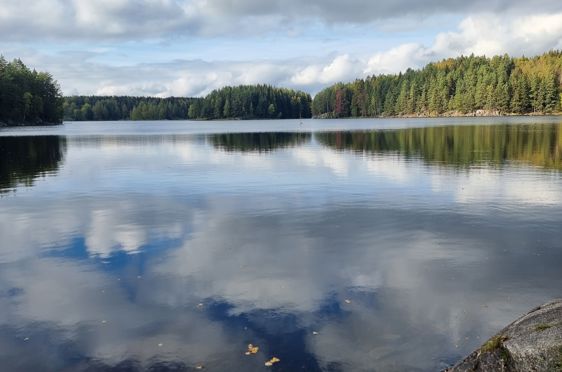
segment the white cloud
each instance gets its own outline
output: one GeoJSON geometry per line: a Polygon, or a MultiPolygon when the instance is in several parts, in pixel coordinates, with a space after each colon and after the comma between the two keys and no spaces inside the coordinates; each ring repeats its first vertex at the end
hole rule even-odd
{"type": "Polygon", "coordinates": [[[432,51],[420,44],[409,43],[407,44],[400,45],[387,51],[376,53],[368,60],[367,65],[364,70],[365,74],[374,75],[392,73],[403,71],[409,68],[419,67],[422,66],[432,59],[432,51]]]}
{"type": "Polygon", "coordinates": [[[23,2],[15,0],[0,0],[0,32],[6,40],[64,39],[69,40],[76,39],[117,38],[135,39],[142,35],[146,37],[160,36],[182,27],[187,30],[189,26],[189,18],[176,1],[168,0],[144,0],[140,1],[128,0],[97,0],[93,1],[71,0],[42,0],[30,2],[23,2]]]}
{"type": "Polygon", "coordinates": [[[515,55],[534,55],[550,49],[560,48],[562,44],[562,13],[547,14],[542,12],[541,14],[521,15],[516,16],[487,14],[467,17],[460,23],[458,31],[442,33],[438,35],[432,49],[436,55],[467,54],[473,53],[479,55],[491,55],[507,53],[515,55]]]}
{"type": "Polygon", "coordinates": [[[522,13],[539,9],[545,12],[554,12],[562,9],[560,2],[553,0],[539,0],[531,3],[521,0],[477,0],[473,1],[445,0],[420,1],[410,0],[388,0],[367,2],[363,0],[338,1],[334,0],[312,0],[305,3],[298,0],[273,0],[265,2],[261,0],[100,0],[42,0],[30,2],[22,2],[18,0],[0,0],[0,32],[6,39],[21,40],[33,40],[38,37],[57,39],[81,39],[114,38],[133,40],[167,37],[171,35],[224,35],[285,30],[288,25],[307,23],[314,20],[327,24],[363,24],[409,16],[420,18],[436,14],[442,15],[490,12],[498,11],[522,13]]]}
{"type": "Polygon", "coordinates": [[[374,54],[368,61],[365,74],[395,73],[410,68],[419,68],[430,62],[445,58],[471,54],[491,56],[507,53],[515,56],[539,54],[551,49],[557,49],[562,47],[562,13],[555,14],[509,15],[481,14],[464,18],[460,23],[457,31],[438,33],[433,44],[428,46],[417,43],[406,43],[386,51],[374,54]]]}
{"type": "MultiPolygon", "coordinates": [[[[174,38],[163,36],[168,32],[180,32],[218,28],[225,32],[235,22],[238,36],[248,27],[258,36],[265,29],[275,30],[276,25],[267,23],[273,19],[278,20],[294,12],[293,3],[243,1],[231,2],[220,0],[198,1],[145,0],[140,2],[99,0],[90,2],[63,0],[44,0],[36,2],[26,10],[18,1],[0,0],[0,33],[5,36],[3,43],[9,47],[2,52],[9,57],[20,57],[28,64],[37,69],[50,71],[61,84],[65,94],[186,96],[199,96],[226,85],[264,83],[302,89],[314,94],[325,86],[341,81],[350,81],[373,74],[394,73],[411,68],[420,68],[429,62],[462,54],[490,55],[508,53],[515,55],[534,55],[551,49],[562,48],[562,13],[557,2],[543,1],[526,14],[520,11],[529,5],[520,1],[510,5],[501,1],[493,1],[480,10],[457,2],[443,6],[452,10],[467,9],[471,12],[460,21],[456,30],[442,30],[430,41],[399,39],[401,43],[389,49],[377,51],[377,45],[365,45],[364,50],[326,50],[326,54],[315,57],[297,56],[288,52],[285,58],[267,58],[269,49],[263,52],[263,58],[246,60],[226,52],[222,58],[192,59],[178,59],[167,62],[140,61],[140,57],[127,58],[128,51],[121,51],[120,43],[109,48],[95,43],[89,48],[73,45],[78,51],[38,52],[24,44],[8,43],[9,40],[26,40],[24,33],[35,29],[34,39],[58,38],[65,33],[77,38],[132,37],[136,40],[144,40],[148,35],[152,38],[161,38],[173,44],[174,38]],[[117,53],[124,53],[120,64],[108,62],[117,53]],[[505,12],[495,14],[490,12],[501,5],[507,6],[505,12]],[[24,22],[24,12],[26,19],[33,20],[32,25],[24,22]]],[[[393,15],[394,4],[348,4],[343,8],[339,4],[314,1],[306,6],[318,11],[312,15],[328,22],[332,20],[354,19],[360,23],[362,15],[352,16],[356,8],[366,14],[370,6],[393,15]],[[340,9],[341,17],[331,11],[335,9],[340,9]]],[[[327,37],[345,39],[349,34],[337,35],[342,30],[324,25],[327,37]]],[[[293,27],[285,19],[282,30],[293,27]]],[[[354,24],[367,30],[373,26],[354,24]]],[[[224,38],[217,48],[225,47],[224,38]]],[[[437,6],[438,0],[425,6],[437,6]]],[[[137,48],[149,48],[145,43],[137,48]]],[[[402,0],[401,7],[409,2],[402,0]]],[[[410,4],[410,10],[418,5],[410,4]]],[[[248,39],[250,45],[256,40],[248,39]]]]}
{"type": "Polygon", "coordinates": [[[361,75],[361,60],[353,59],[347,54],[337,56],[329,63],[324,65],[318,64],[314,65],[310,65],[299,71],[291,77],[291,82],[297,85],[304,86],[317,84],[319,83],[326,84],[353,79],[361,75]]]}

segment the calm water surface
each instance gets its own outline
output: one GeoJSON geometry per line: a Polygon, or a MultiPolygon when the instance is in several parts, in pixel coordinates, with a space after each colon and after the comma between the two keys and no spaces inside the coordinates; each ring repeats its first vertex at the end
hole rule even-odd
{"type": "Polygon", "coordinates": [[[516,317],[545,301],[562,295],[562,118],[512,118],[508,119],[353,120],[313,121],[67,123],[62,127],[5,129],[0,131],[0,367],[8,371],[187,371],[202,368],[211,371],[437,371],[467,354],[516,317]],[[245,355],[249,342],[260,347],[256,355],[245,355]],[[282,361],[269,368],[263,364],[274,355],[282,361]]]}

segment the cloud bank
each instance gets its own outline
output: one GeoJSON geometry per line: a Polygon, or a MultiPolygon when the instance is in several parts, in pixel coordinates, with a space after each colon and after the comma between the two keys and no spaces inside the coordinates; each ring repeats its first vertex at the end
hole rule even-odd
{"type": "Polygon", "coordinates": [[[538,9],[550,13],[562,10],[562,3],[553,0],[523,1],[494,0],[490,1],[431,0],[427,1],[397,0],[370,1],[358,0],[343,1],[331,0],[312,0],[304,3],[297,0],[274,0],[265,2],[260,0],[94,0],[90,1],[72,0],[39,0],[31,3],[14,0],[1,0],[0,5],[0,32],[5,39],[25,40],[39,37],[70,39],[118,38],[132,40],[165,36],[170,34],[189,35],[217,35],[234,32],[276,31],[280,27],[314,20],[329,24],[362,24],[400,18],[406,16],[425,17],[437,14],[458,14],[492,12],[512,12],[521,13],[534,12],[538,9]]]}
{"type": "Polygon", "coordinates": [[[201,96],[226,85],[264,83],[301,89],[313,94],[328,85],[374,74],[395,73],[411,68],[419,68],[432,61],[464,54],[491,55],[507,53],[518,56],[539,54],[551,49],[562,49],[562,2],[544,0],[532,2],[495,0],[467,2],[434,0],[422,2],[404,0],[372,2],[356,0],[345,2],[330,0],[313,0],[304,4],[295,0],[280,1],[230,0],[121,0],[111,1],[43,0],[23,5],[20,1],[0,0],[0,50],[9,58],[20,57],[32,67],[50,71],[59,81],[65,94],[184,96],[201,96]],[[363,31],[367,35],[375,34],[396,41],[382,48],[367,37],[361,47],[347,48],[345,40],[352,40],[363,31]],[[162,59],[152,43],[175,46],[176,58],[162,59]],[[409,19],[413,23],[416,33],[404,35],[400,30],[384,31],[386,25],[406,24],[409,19]],[[254,51],[251,56],[233,46],[233,39],[254,51]],[[325,40],[338,40],[339,46],[321,50],[325,40]],[[415,26],[423,17],[435,19],[436,24],[415,26]],[[46,41],[50,47],[38,47],[36,41],[46,41]],[[314,44],[308,54],[301,52],[314,44]],[[450,19],[456,19],[456,26],[450,24],[450,19]]]}

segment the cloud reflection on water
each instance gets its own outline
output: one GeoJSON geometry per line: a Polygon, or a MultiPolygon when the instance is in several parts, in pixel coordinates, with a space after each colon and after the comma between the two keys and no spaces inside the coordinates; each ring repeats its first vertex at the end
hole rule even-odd
{"type": "Polygon", "coordinates": [[[67,139],[64,165],[55,176],[37,180],[34,185],[0,199],[0,268],[0,360],[16,371],[40,367],[105,370],[124,362],[165,370],[165,361],[186,369],[203,362],[209,369],[258,370],[269,355],[279,356],[282,369],[293,370],[304,366],[308,370],[436,369],[471,350],[518,314],[555,295],[562,284],[559,269],[562,258],[558,221],[562,220],[560,174],[522,165],[475,163],[460,168],[394,150],[357,152],[325,145],[331,134],[313,135],[297,141],[260,151],[251,142],[249,151],[224,148],[232,139],[221,138],[220,147],[207,136],[136,138],[67,139]],[[242,354],[248,342],[259,344],[263,353],[251,360],[242,354]]]}

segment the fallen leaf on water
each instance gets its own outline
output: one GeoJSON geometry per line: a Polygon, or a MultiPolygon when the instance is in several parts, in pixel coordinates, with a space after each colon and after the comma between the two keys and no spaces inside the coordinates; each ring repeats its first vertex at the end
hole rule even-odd
{"type": "Polygon", "coordinates": [[[259,347],[252,344],[248,344],[248,349],[245,353],[245,355],[250,355],[255,354],[259,351],[259,347]]]}
{"type": "Polygon", "coordinates": [[[268,366],[269,367],[276,363],[280,362],[280,359],[276,357],[272,357],[269,361],[265,362],[265,366],[268,366]]]}

